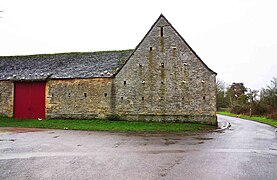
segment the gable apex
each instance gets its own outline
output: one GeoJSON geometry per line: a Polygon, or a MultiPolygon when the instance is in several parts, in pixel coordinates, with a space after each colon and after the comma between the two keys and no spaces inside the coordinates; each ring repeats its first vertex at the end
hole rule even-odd
{"type": "Polygon", "coordinates": [[[167,26],[172,29],[181,40],[188,48],[192,53],[207,69],[207,70],[211,72],[212,74],[217,75],[217,73],[210,69],[201,59],[196,53],[185,40],[172,25],[162,13],[161,13],[157,20],[154,23],[144,37],[136,47],[132,53],[130,55],[123,65],[117,72],[115,75],[120,71],[134,54],[145,40],[156,27],[163,27],[167,26]]]}
{"type": "Polygon", "coordinates": [[[162,26],[166,24],[170,26],[182,40],[190,50],[208,70],[212,73],[216,75],[217,75],[217,73],[210,69],[202,60],[197,54],[185,40],[172,25],[166,18],[163,14],[161,14],[154,25],[152,27],[149,32],[151,31],[151,30],[155,25],[156,24],[161,23],[159,22],[163,20],[166,22],[162,22],[164,23],[158,25],[158,26],[162,26]]]}

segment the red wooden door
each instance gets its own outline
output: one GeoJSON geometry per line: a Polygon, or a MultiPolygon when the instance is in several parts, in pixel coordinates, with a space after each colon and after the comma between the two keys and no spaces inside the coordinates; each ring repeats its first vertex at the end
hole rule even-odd
{"type": "Polygon", "coordinates": [[[14,103],[14,118],[33,119],[42,118],[40,119],[45,119],[45,82],[15,82],[14,103]]]}

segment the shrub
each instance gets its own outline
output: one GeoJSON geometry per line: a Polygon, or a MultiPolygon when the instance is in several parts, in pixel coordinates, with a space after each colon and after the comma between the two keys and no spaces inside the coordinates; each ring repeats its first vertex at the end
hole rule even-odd
{"type": "Polygon", "coordinates": [[[272,112],[266,115],[266,118],[273,119],[273,120],[277,120],[277,111],[273,112],[272,112]]]}
{"type": "Polygon", "coordinates": [[[230,111],[231,113],[238,114],[245,114],[249,113],[249,106],[243,105],[236,105],[232,107],[230,111]]]}
{"type": "Polygon", "coordinates": [[[263,104],[259,102],[255,103],[253,103],[252,108],[252,113],[253,115],[257,115],[261,116],[266,114],[271,111],[271,107],[265,104],[263,104]]]}

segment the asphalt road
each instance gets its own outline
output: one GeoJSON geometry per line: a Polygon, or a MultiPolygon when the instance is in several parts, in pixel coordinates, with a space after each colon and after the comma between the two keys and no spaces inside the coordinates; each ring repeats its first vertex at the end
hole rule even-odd
{"type": "Polygon", "coordinates": [[[59,130],[51,130],[30,132],[25,129],[18,129],[13,131],[0,129],[0,179],[95,179],[169,179],[206,179],[218,180],[239,179],[258,179],[260,180],[271,179],[277,180],[277,142],[275,128],[267,125],[240,119],[223,116],[218,116],[220,121],[226,120],[231,123],[231,127],[223,131],[187,134],[135,134],[79,131],[59,130]]]}

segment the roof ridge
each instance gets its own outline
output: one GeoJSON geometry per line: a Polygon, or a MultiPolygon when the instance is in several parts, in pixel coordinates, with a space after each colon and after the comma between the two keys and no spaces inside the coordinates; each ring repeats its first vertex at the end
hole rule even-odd
{"type": "Polygon", "coordinates": [[[90,54],[105,53],[120,52],[131,51],[134,49],[127,49],[123,50],[106,50],[100,51],[84,52],[67,52],[55,53],[43,54],[45,53],[41,54],[37,54],[23,55],[12,55],[4,56],[0,56],[0,58],[7,58],[11,57],[9,58],[20,57],[25,57],[40,56],[45,56],[60,55],[65,55],[69,54],[67,55],[74,54],[90,54]]]}

